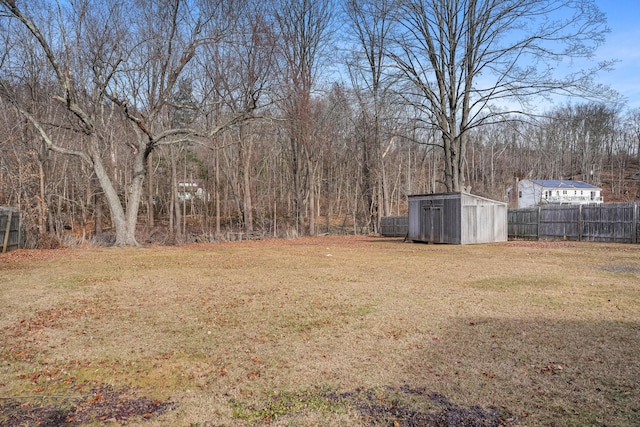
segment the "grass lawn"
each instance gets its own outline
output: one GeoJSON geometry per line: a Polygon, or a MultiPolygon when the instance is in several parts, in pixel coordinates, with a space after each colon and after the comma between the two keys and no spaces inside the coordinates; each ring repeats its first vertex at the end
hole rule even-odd
{"type": "Polygon", "coordinates": [[[152,426],[277,426],[386,426],[509,425],[528,426],[640,426],[640,245],[557,242],[520,242],[467,246],[411,244],[394,239],[349,236],[139,248],[94,248],[47,251],[16,251],[0,256],[0,425],[100,425],[111,423],[152,426]]]}

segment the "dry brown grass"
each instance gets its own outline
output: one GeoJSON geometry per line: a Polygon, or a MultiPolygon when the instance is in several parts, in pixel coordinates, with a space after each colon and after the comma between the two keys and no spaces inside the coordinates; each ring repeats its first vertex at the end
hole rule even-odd
{"type": "Polygon", "coordinates": [[[0,397],[83,394],[95,386],[133,387],[139,395],[171,402],[174,409],[147,419],[130,419],[127,425],[248,425],[255,423],[298,426],[327,425],[369,425],[377,419],[367,417],[345,397],[354,392],[375,394],[382,405],[407,405],[417,411],[428,411],[433,406],[428,399],[396,392],[406,387],[438,393],[460,407],[498,407],[507,425],[604,425],[631,426],[640,424],[640,246],[607,244],[514,242],[473,246],[414,245],[395,240],[351,236],[134,249],[96,248],[42,252],[21,250],[0,257],[0,397]]]}

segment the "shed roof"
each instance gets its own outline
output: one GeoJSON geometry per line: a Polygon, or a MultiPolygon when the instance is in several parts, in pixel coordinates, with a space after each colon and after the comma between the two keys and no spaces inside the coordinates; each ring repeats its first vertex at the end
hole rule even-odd
{"type": "Polygon", "coordinates": [[[507,203],[472,194],[465,192],[451,192],[449,193],[442,193],[420,194],[408,195],[408,199],[418,200],[417,199],[423,200],[426,199],[450,199],[461,198],[474,199],[483,201],[487,203],[494,204],[507,205],[507,203]]]}
{"type": "Polygon", "coordinates": [[[543,187],[551,188],[572,189],[598,189],[598,187],[581,181],[565,180],[532,180],[532,182],[543,187]]]}

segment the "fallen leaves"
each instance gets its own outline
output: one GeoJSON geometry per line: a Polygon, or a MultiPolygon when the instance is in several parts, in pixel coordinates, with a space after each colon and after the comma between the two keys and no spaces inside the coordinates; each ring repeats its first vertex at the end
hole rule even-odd
{"type": "Polygon", "coordinates": [[[564,370],[565,365],[553,363],[549,363],[549,364],[536,370],[537,373],[543,375],[554,375],[559,373],[564,370]]]}
{"type": "Polygon", "coordinates": [[[34,401],[20,403],[16,400],[10,400],[6,403],[0,402],[0,421],[3,426],[10,427],[16,427],[26,425],[63,425],[76,426],[89,424],[99,421],[107,423],[112,422],[123,422],[140,417],[145,420],[171,409],[173,402],[164,402],[137,395],[136,391],[126,387],[117,389],[109,385],[102,385],[95,388],[89,398],[56,399],[49,404],[45,404],[46,399],[34,395],[34,401]]]}

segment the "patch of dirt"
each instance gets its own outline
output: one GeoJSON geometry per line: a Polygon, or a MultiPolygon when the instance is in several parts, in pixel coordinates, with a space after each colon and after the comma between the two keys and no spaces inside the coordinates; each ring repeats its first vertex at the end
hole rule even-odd
{"type": "Polygon", "coordinates": [[[317,398],[341,406],[347,406],[355,409],[365,423],[373,427],[506,427],[514,424],[514,418],[506,418],[497,407],[490,407],[486,408],[476,405],[467,408],[453,403],[446,397],[441,394],[430,391],[425,388],[413,388],[407,385],[399,387],[386,386],[374,389],[357,389],[351,392],[338,393],[331,390],[326,390],[316,394],[302,394],[292,400],[290,396],[282,402],[280,396],[275,396],[265,409],[252,408],[257,414],[262,414],[265,418],[255,423],[259,425],[268,425],[271,421],[269,407],[290,410],[289,415],[295,415],[296,412],[308,410],[313,404],[307,405],[308,402],[316,402],[317,398]],[[291,404],[290,400],[302,403],[298,405],[291,404]]]}
{"type": "Polygon", "coordinates": [[[542,249],[555,248],[569,248],[578,247],[578,243],[571,241],[540,240],[511,240],[505,243],[505,244],[511,247],[521,247],[542,249]]]}
{"type": "MultiPolygon", "coordinates": [[[[8,399],[4,402],[0,402],[0,425],[7,427],[32,426],[53,426],[57,425],[76,426],[97,422],[116,422],[124,424],[129,420],[140,419],[149,419],[172,409],[173,402],[163,402],[144,397],[137,396],[135,392],[128,388],[116,389],[109,385],[102,385],[93,389],[91,394],[80,398],[57,401],[50,404],[44,404],[45,399],[38,397],[30,398],[26,400],[20,398],[8,399]]],[[[49,397],[49,400],[60,400],[49,397]]]]}
{"type": "Polygon", "coordinates": [[[439,393],[431,392],[424,388],[413,388],[406,386],[396,388],[387,386],[383,389],[387,393],[421,399],[421,398],[437,408],[433,411],[423,411],[413,408],[409,404],[401,402],[404,399],[388,399],[372,391],[358,391],[338,395],[334,397],[350,402],[372,426],[417,427],[498,427],[507,425],[507,421],[503,419],[498,409],[494,407],[485,408],[475,405],[467,408],[454,404],[447,398],[439,393]]]}
{"type": "Polygon", "coordinates": [[[613,273],[636,273],[636,274],[640,273],[640,266],[625,264],[611,264],[605,265],[600,267],[600,270],[613,273]]]}

